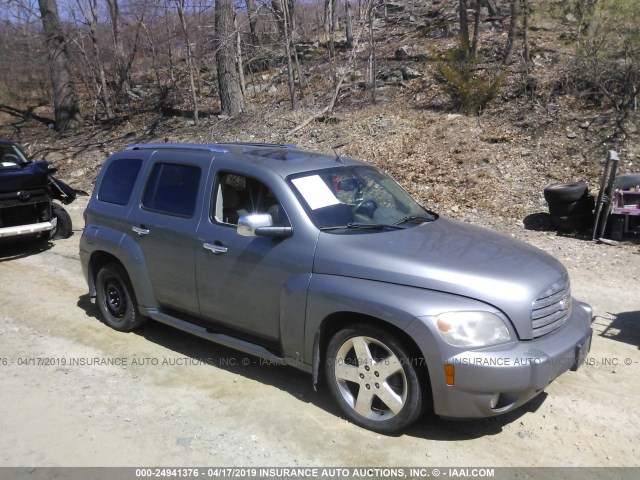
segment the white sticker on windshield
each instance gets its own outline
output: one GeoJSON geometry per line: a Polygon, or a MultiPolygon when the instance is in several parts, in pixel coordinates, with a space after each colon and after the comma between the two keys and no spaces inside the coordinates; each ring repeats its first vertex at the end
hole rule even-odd
{"type": "Polygon", "coordinates": [[[340,203],[323,180],[317,175],[293,179],[292,182],[300,192],[311,209],[315,210],[340,203]]]}

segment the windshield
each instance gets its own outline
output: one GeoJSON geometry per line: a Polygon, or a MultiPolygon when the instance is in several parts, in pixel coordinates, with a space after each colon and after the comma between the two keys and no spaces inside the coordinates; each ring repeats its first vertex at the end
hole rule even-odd
{"type": "Polygon", "coordinates": [[[16,165],[20,165],[28,162],[28,161],[19,149],[15,145],[0,143],[0,164],[4,166],[16,165]]]}
{"type": "Polygon", "coordinates": [[[435,219],[435,215],[426,210],[414,201],[406,191],[387,175],[378,169],[370,166],[350,166],[322,170],[291,176],[289,180],[299,195],[313,223],[319,228],[324,230],[359,229],[369,231],[406,228],[435,219]]]}

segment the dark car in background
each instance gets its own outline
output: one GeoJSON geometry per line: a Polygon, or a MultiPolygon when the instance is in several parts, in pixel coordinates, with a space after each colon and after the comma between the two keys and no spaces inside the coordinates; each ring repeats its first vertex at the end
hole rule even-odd
{"type": "Polygon", "coordinates": [[[70,204],[81,192],[72,188],[52,175],[53,170],[45,160],[32,161],[19,146],[8,140],[0,139],[0,241],[9,241],[19,239],[57,239],[68,238],[72,233],[72,222],[70,216],[61,205],[53,202],[54,198],[64,204],[70,204]]]}

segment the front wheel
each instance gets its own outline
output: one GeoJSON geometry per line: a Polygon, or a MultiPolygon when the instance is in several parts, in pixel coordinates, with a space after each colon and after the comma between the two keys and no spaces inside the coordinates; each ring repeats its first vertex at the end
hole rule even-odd
{"type": "Polygon", "coordinates": [[[138,311],[135,295],[127,274],[121,266],[115,263],[111,263],[101,267],[96,276],[96,299],[97,305],[106,323],[111,327],[119,331],[129,331],[134,329],[141,325],[145,322],[146,318],[140,315],[138,311]]]}
{"type": "Polygon", "coordinates": [[[72,234],[72,221],[70,216],[64,208],[58,204],[52,203],[52,217],[56,220],[56,224],[53,230],[50,231],[50,239],[68,239],[72,234]]]}
{"type": "Polygon", "coordinates": [[[348,327],[336,333],[328,343],[325,368],[327,382],[332,395],[347,417],[355,423],[368,429],[382,433],[390,433],[405,428],[416,420],[421,414],[423,405],[423,394],[417,372],[406,349],[396,338],[380,328],[364,324],[348,327]]]}

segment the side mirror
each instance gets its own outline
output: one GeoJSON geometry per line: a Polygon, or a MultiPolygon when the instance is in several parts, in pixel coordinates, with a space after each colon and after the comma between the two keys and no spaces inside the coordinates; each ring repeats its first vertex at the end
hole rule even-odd
{"type": "Polygon", "coordinates": [[[284,238],[291,236],[293,232],[292,227],[274,227],[272,218],[270,214],[248,214],[240,216],[237,226],[237,231],[238,235],[248,237],[261,237],[284,238]]]}

